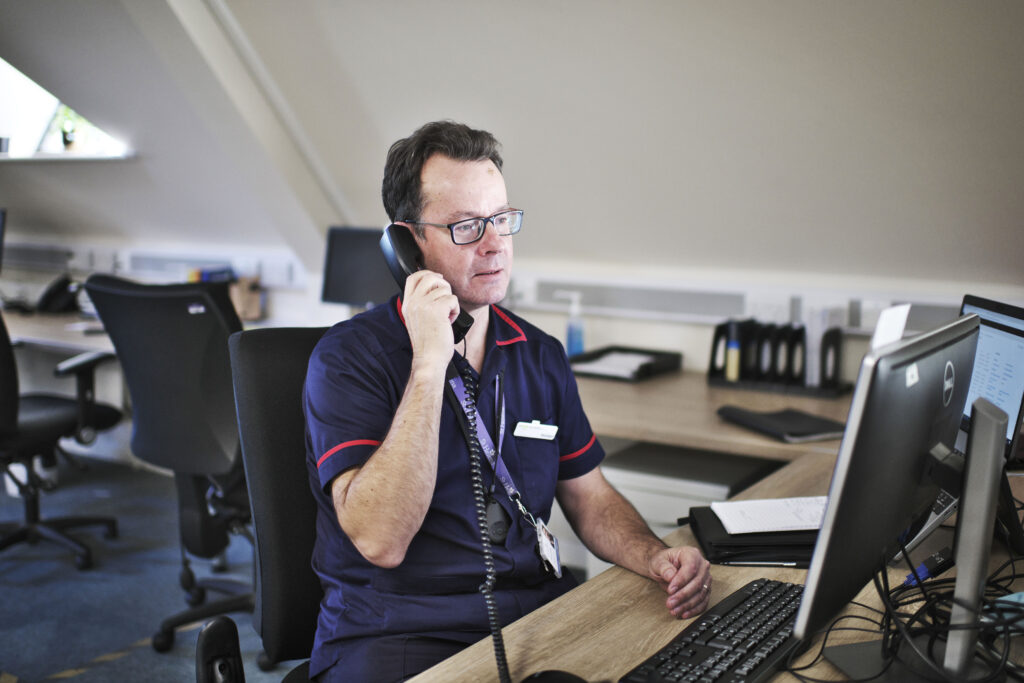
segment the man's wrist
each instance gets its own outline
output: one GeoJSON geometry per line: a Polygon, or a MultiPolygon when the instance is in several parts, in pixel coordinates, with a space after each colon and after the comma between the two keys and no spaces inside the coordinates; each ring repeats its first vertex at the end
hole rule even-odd
{"type": "Polygon", "coordinates": [[[655,560],[657,556],[669,547],[663,541],[652,535],[652,539],[647,545],[644,551],[645,564],[649,577],[655,580],[659,580],[662,578],[657,573],[655,565],[655,560]]]}
{"type": "Polygon", "coordinates": [[[436,359],[417,358],[414,356],[410,371],[409,384],[423,382],[431,384],[444,382],[447,367],[447,363],[436,359]]]}

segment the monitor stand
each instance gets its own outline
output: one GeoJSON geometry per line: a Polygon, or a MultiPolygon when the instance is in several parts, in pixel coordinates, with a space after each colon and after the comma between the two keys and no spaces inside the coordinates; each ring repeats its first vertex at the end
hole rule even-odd
{"type": "MultiPolygon", "coordinates": [[[[947,642],[936,642],[929,653],[929,640],[926,635],[916,642],[919,651],[930,654],[932,665],[957,678],[976,678],[991,672],[973,657],[979,629],[963,628],[977,620],[985,585],[1001,480],[1005,480],[1005,436],[1008,419],[1006,413],[984,398],[980,398],[972,405],[972,421],[967,451],[960,509],[958,513],[955,543],[955,556],[957,571],[954,593],[956,603],[951,610],[950,625],[961,628],[948,630],[947,642]]],[[[896,658],[883,650],[881,640],[825,648],[825,657],[852,679],[870,679],[885,670],[884,675],[874,680],[896,682],[946,680],[918,655],[907,642],[900,643],[896,658]]]]}
{"type": "MultiPolygon", "coordinates": [[[[873,683],[945,683],[949,680],[928,667],[907,643],[900,643],[897,658],[882,650],[882,644],[879,640],[826,647],[825,656],[835,667],[852,680],[869,680],[873,683]]],[[[985,678],[991,673],[990,668],[972,661],[970,670],[958,675],[964,680],[985,678]]],[[[943,662],[946,650],[946,642],[935,642],[932,661],[943,662]]],[[[916,640],[920,652],[928,653],[928,637],[922,637],[916,640]]],[[[993,680],[1005,681],[1005,676],[993,680]]]]}

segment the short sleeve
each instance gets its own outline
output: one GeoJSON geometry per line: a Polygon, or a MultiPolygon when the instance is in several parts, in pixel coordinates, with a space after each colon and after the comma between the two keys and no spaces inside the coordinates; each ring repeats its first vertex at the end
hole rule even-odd
{"type": "Polygon", "coordinates": [[[321,485],[325,490],[336,476],[347,469],[364,464],[384,439],[398,404],[386,359],[369,335],[360,335],[338,330],[337,325],[320,342],[311,356],[305,385],[303,401],[307,430],[307,455],[316,471],[321,485]]]}
{"type": "Polygon", "coordinates": [[[583,409],[576,381],[569,365],[567,357],[562,352],[561,356],[564,360],[564,377],[558,435],[559,449],[559,465],[558,476],[560,480],[578,477],[597,467],[605,456],[604,450],[592,429],[583,409]]]}

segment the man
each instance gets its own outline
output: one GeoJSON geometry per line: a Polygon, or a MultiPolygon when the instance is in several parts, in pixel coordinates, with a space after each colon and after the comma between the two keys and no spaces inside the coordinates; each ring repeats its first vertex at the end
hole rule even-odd
{"type": "Polygon", "coordinates": [[[575,580],[558,565],[556,547],[545,525],[556,497],[580,538],[596,555],[659,582],[667,592],[666,608],[678,618],[691,617],[706,608],[711,582],[708,563],[694,547],[668,548],[652,533],[632,506],[606,482],[598,466],[604,454],[583,412],[565,352],[556,340],[497,305],[507,293],[513,254],[512,235],[520,230],[523,213],[509,205],[497,141],[488,133],[447,121],[428,124],[392,146],[386,163],[382,198],[391,221],[414,234],[425,268],[410,276],[400,297],[330,329],[312,354],[306,385],[307,455],[318,514],[314,565],[325,590],[310,670],[320,681],[399,680],[423,670],[488,634],[488,612],[478,588],[486,575],[482,544],[490,545],[496,579],[492,596],[503,625],[573,588],[575,580]],[[456,343],[451,324],[461,309],[474,319],[463,340],[456,343]],[[477,512],[488,520],[481,532],[477,512]]]}

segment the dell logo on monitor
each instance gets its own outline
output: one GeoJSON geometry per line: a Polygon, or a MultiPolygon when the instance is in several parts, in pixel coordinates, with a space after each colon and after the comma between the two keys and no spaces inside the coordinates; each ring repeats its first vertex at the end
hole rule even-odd
{"type": "Polygon", "coordinates": [[[951,361],[947,361],[944,372],[943,383],[943,405],[948,406],[949,405],[953,395],[955,381],[955,374],[954,367],[951,361]]]}

